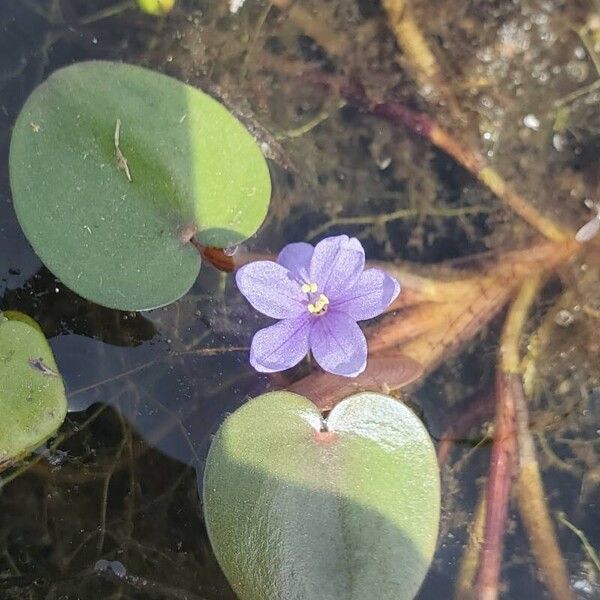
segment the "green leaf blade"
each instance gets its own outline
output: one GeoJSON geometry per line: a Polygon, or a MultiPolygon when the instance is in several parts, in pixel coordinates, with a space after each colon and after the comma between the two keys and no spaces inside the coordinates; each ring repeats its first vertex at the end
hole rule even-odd
{"type": "Polygon", "coordinates": [[[0,412],[2,416],[0,423],[0,470],[18,460],[40,445],[57,431],[64,419],[67,411],[67,403],[64,385],[48,342],[40,331],[21,318],[20,320],[9,319],[0,322],[0,412]]]}
{"type": "Polygon", "coordinates": [[[32,94],[18,117],[11,143],[10,170],[15,209],[23,230],[40,258],[65,284],[84,297],[103,305],[124,310],[146,310],[167,304],[186,294],[198,275],[201,260],[196,249],[181,237],[182,230],[197,231],[196,237],[201,244],[223,247],[236,244],[254,234],[266,216],[271,189],[267,163],[249,133],[224,107],[204,93],[173,79],[138,67],[101,61],[76,64],[56,72],[32,94]],[[131,182],[118,154],[127,161],[131,182]],[[114,138],[118,120],[121,126],[116,144],[114,138]]]}
{"type": "Polygon", "coordinates": [[[241,600],[360,600],[377,595],[378,600],[410,600],[417,592],[427,572],[436,544],[440,510],[439,471],[431,440],[421,422],[407,407],[388,397],[371,393],[357,394],[339,404],[326,421],[330,431],[320,432],[321,415],[307,399],[285,392],[277,392],[254,399],[230,416],[216,435],[207,460],[204,483],[205,516],[210,538],[220,563],[241,600]]]}

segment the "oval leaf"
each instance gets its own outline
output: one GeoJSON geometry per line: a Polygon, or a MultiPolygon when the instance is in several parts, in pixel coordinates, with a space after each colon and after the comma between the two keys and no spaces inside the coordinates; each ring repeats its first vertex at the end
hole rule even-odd
{"type": "Polygon", "coordinates": [[[8,313],[12,316],[8,320],[5,313],[3,318],[0,314],[0,415],[0,471],[39,446],[57,430],[64,420],[67,409],[67,404],[64,386],[51,350],[46,339],[36,324],[27,317],[18,313],[8,313]]]}
{"type": "Polygon", "coordinates": [[[200,265],[199,253],[189,242],[193,234],[202,245],[221,247],[237,244],[255,233],[266,215],[271,187],[267,163],[248,131],[220,104],[202,92],[171,78],[134,66],[105,62],[86,62],[57,71],[31,95],[17,119],[11,143],[10,172],[15,209],[26,236],[46,266],[69,287],[86,298],[106,306],[126,310],[144,310],[167,304],[187,293],[197,276],[200,265]]]}
{"type": "Polygon", "coordinates": [[[369,392],[357,394],[337,404],[324,423],[314,405],[304,397],[288,392],[273,392],[250,401],[226,419],[214,439],[207,461],[204,479],[204,513],[211,542],[223,570],[241,600],[362,600],[376,596],[378,600],[410,600],[417,593],[431,562],[436,543],[440,508],[439,470],[431,441],[421,421],[404,405],[391,397],[369,392]]]}

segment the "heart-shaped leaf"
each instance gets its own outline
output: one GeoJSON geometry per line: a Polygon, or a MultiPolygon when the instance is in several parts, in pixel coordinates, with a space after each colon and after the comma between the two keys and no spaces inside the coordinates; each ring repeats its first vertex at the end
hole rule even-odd
{"type": "Polygon", "coordinates": [[[138,67],[110,62],[86,62],[57,71],[29,97],[16,122],[11,143],[10,172],[15,209],[26,236],[46,266],[69,287],[86,298],[106,306],[126,310],[144,310],[168,304],[186,293],[196,279],[200,265],[199,252],[188,242],[193,235],[204,246],[226,247],[240,242],[254,234],[266,216],[271,188],[267,163],[250,134],[223,106],[202,92],[169,77],[138,67]]]}
{"type": "Polygon", "coordinates": [[[440,508],[439,472],[433,445],[421,421],[404,405],[388,396],[367,392],[356,394],[339,403],[324,422],[315,406],[302,396],[287,392],[271,392],[248,402],[226,420],[216,435],[208,456],[204,479],[204,513],[211,542],[223,570],[241,600],[410,600],[417,593],[431,562],[436,543],[440,508]]]}
{"type": "Polygon", "coordinates": [[[0,471],[37,447],[53,434],[63,422],[67,409],[67,404],[64,386],[48,342],[35,322],[24,315],[11,312],[0,316],[0,416],[0,471]]]}

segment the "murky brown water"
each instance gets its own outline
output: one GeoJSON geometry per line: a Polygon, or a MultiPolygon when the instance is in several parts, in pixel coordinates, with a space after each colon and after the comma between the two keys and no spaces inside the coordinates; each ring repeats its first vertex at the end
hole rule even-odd
{"type": "MultiPolygon", "coordinates": [[[[206,266],[191,292],[170,307],[141,314],[126,314],[92,305],[67,290],[42,266],[21,234],[12,209],[7,171],[9,131],[25,98],[52,70],[75,61],[97,58],[127,61],[160,70],[217,94],[254,129],[270,151],[274,193],[269,220],[247,247],[262,252],[277,251],[283,244],[343,232],[360,237],[370,258],[429,265],[476,255],[529,247],[538,238],[529,226],[450,154],[411,130],[374,115],[373,104],[390,101],[433,118],[461,145],[478,150],[537,210],[574,231],[591,217],[582,200],[598,198],[600,131],[600,7],[595,2],[458,0],[412,3],[414,14],[437,58],[444,79],[443,94],[419,78],[409,56],[399,52],[382,6],[367,0],[319,0],[297,3],[304,12],[282,10],[287,3],[249,0],[237,15],[230,15],[226,1],[183,0],[167,20],[154,19],[119,7],[117,0],[4,0],[0,6],[0,309],[19,309],[38,320],[50,340],[68,388],[71,413],[57,439],[25,465],[0,475],[0,599],[220,599],[233,597],[214,560],[203,528],[195,470],[201,471],[211,432],[246,398],[283,382],[258,375],[249,367],[245,349],[262,319],[249,311],[229,277],[206,266]],[[110,569],[93,569],[100,561],[119,561],[110,569]],[[362,103],[356,90],[359,83],[371,101],[362,103]]],[[[600,598],[599,572],[593,549],[600,550],[600,463],[600,283],[598,243],[555,269],[537,300],[523,340],[531,429],[560,546],[577,598],[600,598]],[[587,537],[586,542],[565,524],[565,519],[587,537]]],[[[418,599],[451,598],[490,458],[491,393],[503,315],[502,311],[406,396],[437,440],[465,413],[474,415],[470,426],[461,431],[443,468],[443,522],[436,559],[418,599]]],[[[502,598],[547,598],[514,501],[507,521],[502,578],[502,598]]]]}

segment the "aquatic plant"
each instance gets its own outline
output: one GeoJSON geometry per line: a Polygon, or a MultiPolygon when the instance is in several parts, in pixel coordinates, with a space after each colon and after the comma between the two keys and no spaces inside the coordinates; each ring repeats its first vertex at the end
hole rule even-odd
{"type": "Polygon", "coordinates": [[[269,171],[261,151],[244,126],[213,98],[179,81],[136,66],[100,61],[76,64],[55,72],[33,92],[21,111],[14,128],[10,147],[10,177],[15,209],[24,233],[43,262],[63,283],[82,296],[104,306],[126,310],[146,310],[167,304],[183,296],[196,280],[201,264],[200,246],[226,247],[237,244],[254,234],[266,216],[271,190],[269,171]]]}
{"type": "MultiPolygon", "coordinates": [[[[137,67],[95,61],[72,66],[53,74],[28,100],[16,123],[11,144],[10,169],[15,208],[25,234],[46,265],[69,287],[86,298],[115,309],[144,310],[168,304],[184,294],[197,277],[201,255],[212,256],[208,248],[235,245],[254,233],[264,219],[271,189],[265,159],[249,134],[220,104],[189,86],[137,67]]],[[[216,552],[236,547],[234,563],[221,553],[221,563],[244,598],[282,598],[310,584],[316,599],[323,584],[336,589],[340,597],[361,596],[376,582],[385,597],[412,599],[426,574],[435,547],[439,515],[439,475],[431,442],[421,422],[406,408],[391,398],[364,394],[342,401],[327,419],[327,434],[321,432],[321,414],[309,400],[287,393],[257,399],[227,421],[224,433],[242,420],[236,434],[258,440],[253,431],[267,416],[276,416],[279,427],[266,430],[273,438],[253,447],[258,458],[243,450],[245,459],[263,464],[265,451],[296,430],[300,435],[298,446],[288,445],[288,456],[266,467],[266,480],[256,479],[255,493],[239,502],[248,481],[225,461],[237,458],[216,442],[207,476],[207,510],[216,552]],[[332,458],[330,474],[324,462],[319,472],[310,468],[297,495],[291,493],[305,462],[307,448],[300,441],[310,415],[317,453],[332,458]],[[314,514],[300,512],[301,505],[320,507],[331,533],[345,531],[332,548],[315,526],[314,514]],[[261,539],[247,535],[258,510],[271,515],[271,530],[261,539]],[[307,543],[316,551],[300,581],[283,575],[295,567],[307,543]],[[243,574],[244,583],[237,587],[235,564],[254,566],[256,559],[264,563],[262,582],[243,574]],[[338,578],[336,568],[319,569],[325,547],[332,567],[340,563],[361,571],[363,575],[338,578]],[[296,551],[282,562],[276,557],[280,550],[268,541],[274,536],[296,551]],[[308,538],[288,530],[287,520],[309,524],[308,538]],[[279,497],[283,489],[291,501],[274,505],[264,494],[279,497]],[[331,517],[340,510],[346,515],[339,523],[331,517]]],[[[286,245],[276,260],[246,263],[235,276],[240,291],[258,311],[282,321],[255,334],[249,360],[258,371],[272,372],[293,367],[310,351],[319,365],[330,374],[356,378],[367,366],[367,342],[357,322],[382,314],[400,293],[398,281],[378,268],[365,269],[365,253],[359,241],[344,235],[325,239],[314,246],[302,242],[286,245]]],[[[40,412],[25,414],[23,425],[38,433],[17,449],[0,446],[0,465],[47,439],[64,417],[64,388],[48,348],[33,359],[20,356],[16,370],[11,355],[4,360],[18,386],[34,375],[47,384],[37,392],[63,409],[42,407],[52,418],[42,431],[40,412]]],[[[15,326],[34,336],[32,327],[16,323],[8,334],[19,340],[15,326]]],[[[23,394],[5,387],[7,401],[22,400],[23,394]]]]}
{"type": "MultiPolygon", "coordinates": [[[[411,258],[418,262],[376,265],[398,278],[404,290],[380,319],[364,328],[370,351],[366,370],[353,378],[332,375],[307,363],[293,373],[269,377],[270,385],[296,391],[324,410],[330,410],[351,393],[365,389],[397,390],[410,382],[418,386],[438,367],[443,367],[412,398],[434,417],[432,427],[446,427],[438,450],[445,469],[446,527],[457,535],[445,537],[425,597],[449,597],[452,584],[457,598],[495,598],[503,591],[546,586],[554,599],[572,598],[576,584],[595,585],[591,562],[596,554],[582,533],[562,517],[553,523],[556,506],[574,516],[584,530],[591,522],[597,482],[595,398],[597,375],[598,218],[587,219],[574,243],[583,193],[593,197],[594,166],[593,149],[594,112],[597,18],[593,9],[569,9],[565,3],[501,7],[484,14],[471,8],[386,1],[375,12],[365,3],[292,4],[287,0],[275,0],[259,15],[253,3],[236,22],[226,14],[228,2],[208,4],[200,19],[186,2],[171,20],[159,21],[155,31],[134,10],[124,16],[125,34],[120,36],[113,20],[92,30],[100,42],[90,53],[88,23],[107,18],[106,10],[78,18],[83,11],[69,11],[67,24],[52,22],[52,40],[66,34],[68,41],[49,57],[44,43],[39,73],[60,63],[71,47],[76,54],[114,56],[117,38],[128,60],[165,66],[226,99],[251,121],[262,150],[289,173],[279,181],[286,205],[275,207],[270,230],[310,241],[330,232],[350,231],[378,248],[381,256],[411,258]],[[475,509],[471,500],[473,478],[482,479],[480,453],[455,442],[464,439],[492,445],[488,478],[475,509]],[[538,136],[518,126],[520,111],[540,97],[538,136]],[[556,484],[556,467],[577,483],[577,495],[556,484]],[[591,85],[569,80],[573,64],[589,73],[591,85]],[[478,360],[451,360],[475,340],[478,360]],[[462,259],[429,267],[421,263],[449,257],[443,242],[462,259]],[[503,536],[510,536],[516,553],[503,566],[503,536]],[[527,542],[538,567],[523,577],[527,542]],[[318,53],[297,53],[298,37],[318,47],[318,53]],[[269,125],[290,153],[281,152],[261,123],[269,125]],[[130,31],[149,44],[142,51],[130,45],[130,31]],[[505,320],[495,357],[491,354],[500,320],[505,320]],[[479,379],[472,402],[463,404],[464,394],[479,379]],[[574,532],[583,541],[580,552],[567,542],[574,532]],[[457,574],[452,567],[464,544],[468,545],[457,574]],[[526,61],[513,43],[527,41],[526,61]],[[392,35],[379,35],[388,26],[403,54],[393,49],[392,35]],[[463,533],[473,507],[473,521],[468,538],[463,533]],[[305,211],[307,192],[318,201],[305,211]],[[496,412],[493,435],[484,420],[492,418],[496,412]],[[552,493],[546,497],[540,469],[552,493]],[[558,542],[570,551],[561,557],[558,542]],[[407,85],[407,73],[419,84],[407,85]],[[519,514],[524,527],[513,527],[519,514]],[[465,257],[464,252],[492,251],[465,257]],[[495,384],[490,385],[495,360],[495,384]]],[[[165,429],[180,429],[186,448],[204,443],[216,411],[227,412],[250,391],[241,381],[250,374],[241,366],[255,315],[242,311],[235,292],[223,277],[208,296],[201,287],[169,309],[140,316],[103,312],[107,319],[130,319],[108,335],[125,337],[144,321],[157,326],[169,347],[136,363],[135,353],[108,346],[104,327],[85,322],[87,356],[77,364],[89,379],[74,391],[83,402],[112,401],[156,448],[173,451],[165,429]],[[151,402],[159,426],[140,425],[140,410],[151,402]],[[231,359],[212,363],[209,356],[231,352],[231,359]],[[186,391],[171,392],[184,380],[186,391]]],[[[22,465],[49,486],[97,478],[97,501],[116,523],[93,521],[87,530],[102,540],[60,553],[64,529],[52,538],[57,556],[78,582],[51,584],[60,589],[84,587],[92,553],[111,552],[104,536],[120,545],[129,568],[160,574],[164,595],[188,595],[199,589],[182,575],[206,572],[204,551],[193,569],[171,569],[182,560],[169,541],[188,527],[165,522],[160,549],[135,533],[133,508],[144,508],[155,461],[143,472],[128,423],[115,419],[116,441],[99,436],[104,454],[93,459],[99,473],[82,470],[79,455],[55,470],[50,460],[22,465]],[[122,486],[115,486],[115,502],[107,500],[111,474],[130,470],[130,501],[121,511],[122,486]],[[144,477],[144,502],[136,502],[137,476],[144,477]],[[167,569],[156,569],[162,559],[171,561],[167,569]],[[182,589],[166,589],[168,580],[182,589]]],[[[129,125],[115,114],[113,156],[127,177],[129,125]]],[[[193,495],[165,491],[159,488],[155,500],[176,510],[193,495]]],[[[120,573],[118,585],[147,593],[156,583],[120,573]]],[[[44,494],[43,507],[63,523],[62,489],[51,500],[44,494]]],[[[37,297],[53,279],[45,273],[24,296],[37,297]]],[[[29,562],[15,561],[25,576],[12,579],[28,587],[29,562]]],[[[203,596],[228,596],[211,581],[203,596]]],[[[5,496],[5,505],[16,499],[27,480],[5,496]]],[[[78,435],[86,442],[95,435],[84,428],[78,435]]],[[[4,302],[22,301],[23,296],[9,294],[4,302]]],[[[60,5],[81,7],[84,3],[65,0],[60,5]]],[[[63,307],[47,319],[63,318],[63,307]]],[[[250,376],[253,386],[268,379],[250,376]]],[[[88,312],[98,309],[77,300],[88,312]]],[[[130,344],[148,338],[132,335],[130,344]]]]}
{"type": "Polygon", "coordinates": [[[318,364],[326,371],[334,374],[355,377],[364,371],[367,363],[367,342],[356,322],[373,318],[383,313],[399,294],[400,288],[396,280],[381,270],[373,268],[365,270],[365,251],[357,239],[343,235],[326,238],[314,246],[302,242],[287,245],[279,254],[276,261],[254,261],[237,270],[236,281],[239,289],[255,309],[272,318],[281,319],[279,323],[261,330],[254,335],[250,352],[250,362],[258,371],[273,372],[287,369],[297,364],[310,351],[318,364]]]}
{"type": "Polygon", "coordinates": [[[0,415],[0,472],[20,460],[52,436],[63,422],[67,409],[66,395],[63,381],[48,343],[37,323],[25,315],[11,311],[0,313],[0,415]]]}
{"type": "Polygon", "coordinates": [[[440,511],[439,469],[432,442],[421,420],[401,402],[383,394],[361,393],[342,400],[325,419],[310,400],[289,392],[272,392],[249,401],[224,421],[211,444],[204,475],[204,514],[211,542],[223,570],[241,600],[268,600],[296,598],[307,600],[361,600],[375,597],[379,600],[413,600],[427,572],[436,546],[440,511]]]}

